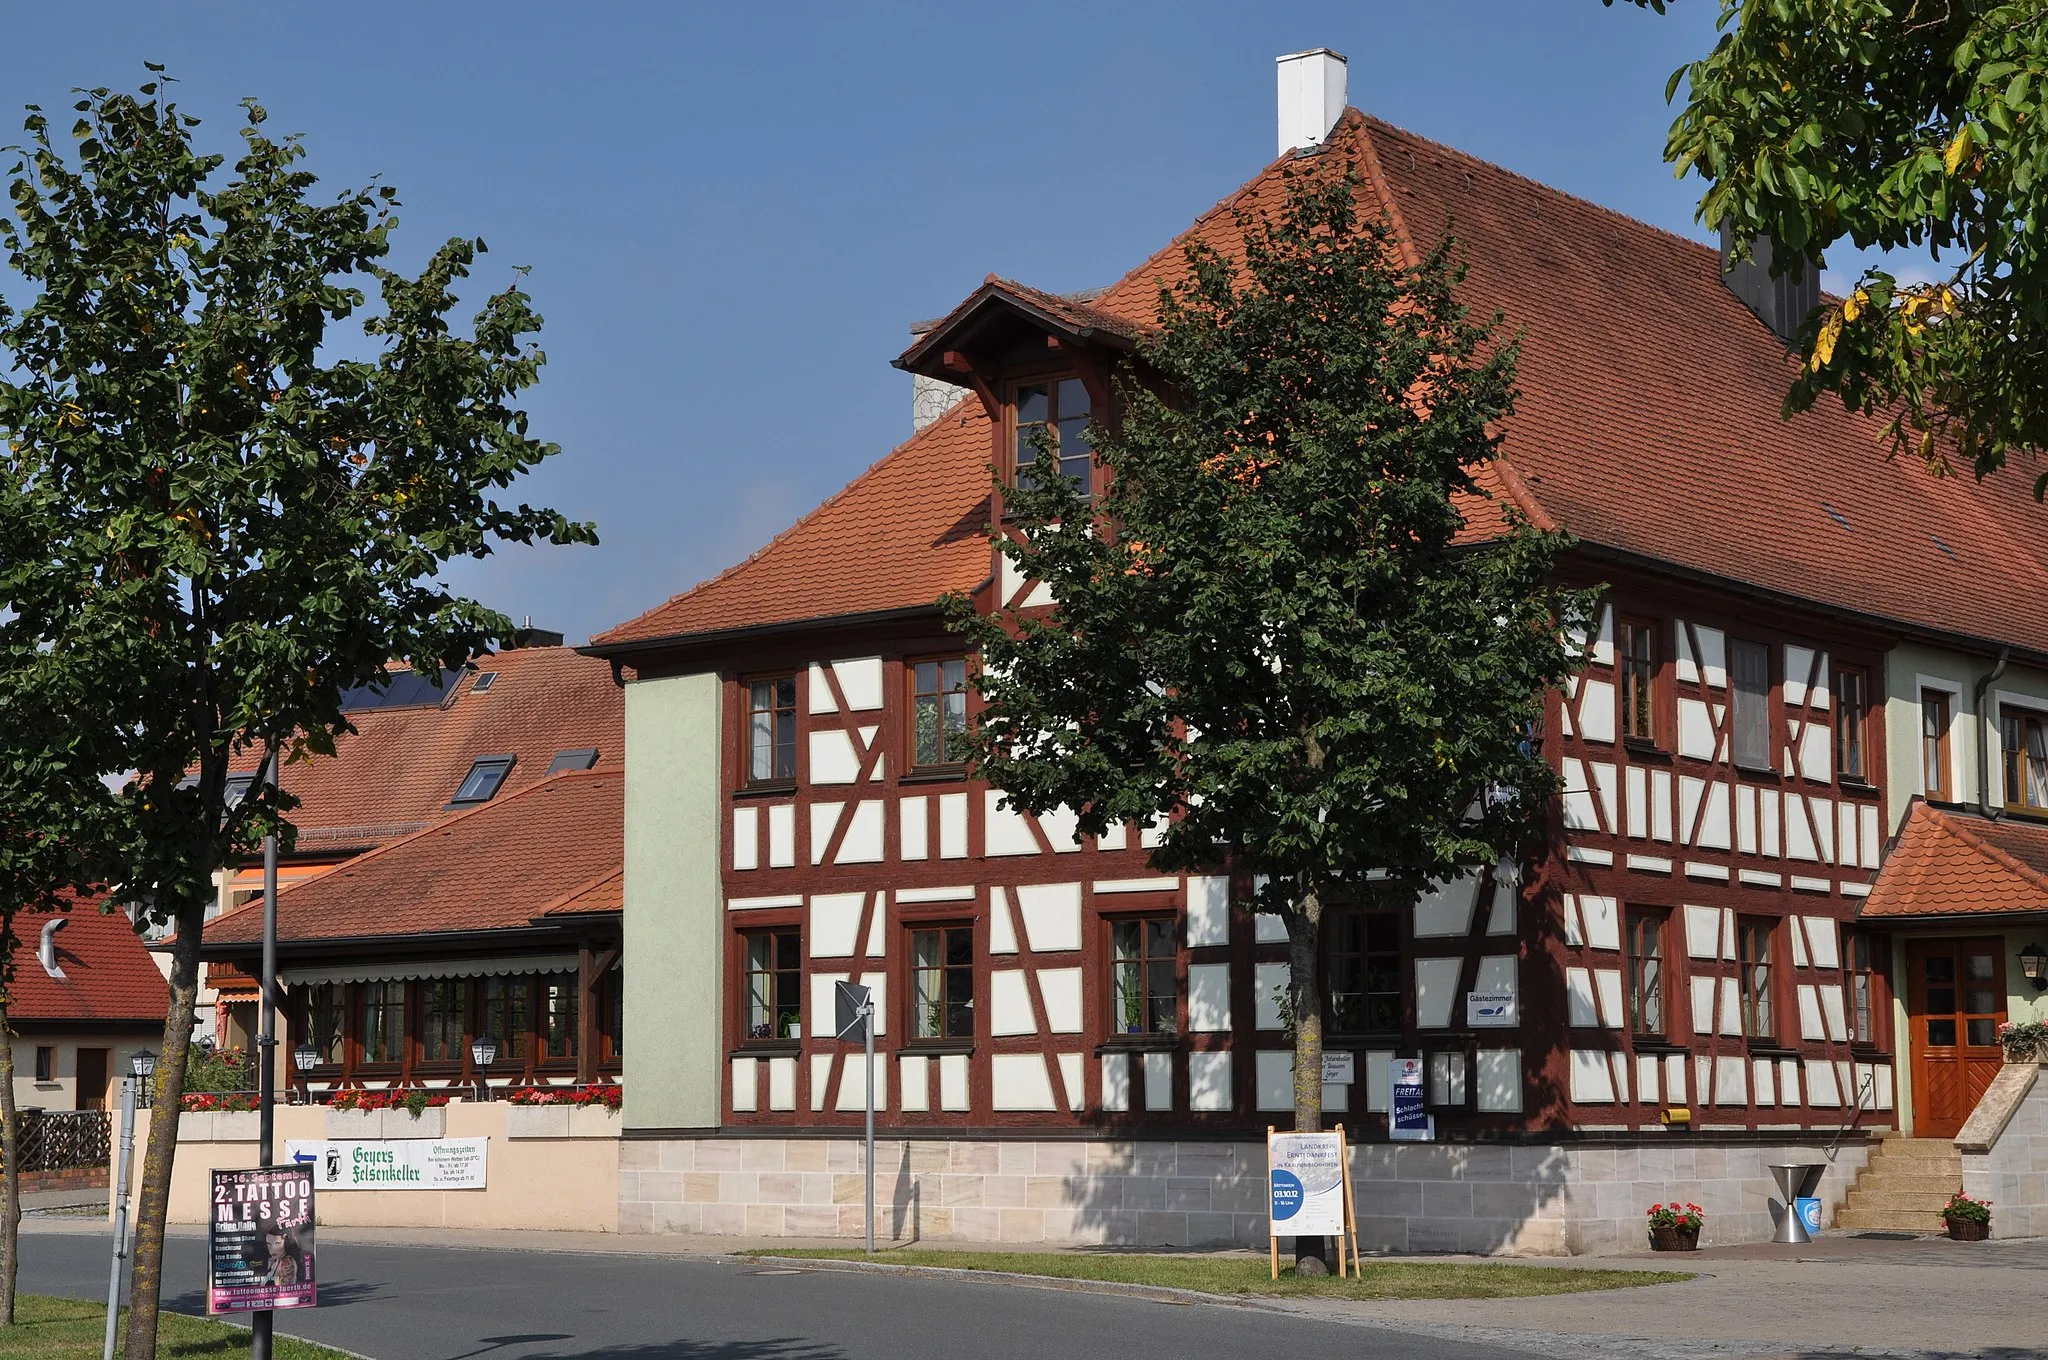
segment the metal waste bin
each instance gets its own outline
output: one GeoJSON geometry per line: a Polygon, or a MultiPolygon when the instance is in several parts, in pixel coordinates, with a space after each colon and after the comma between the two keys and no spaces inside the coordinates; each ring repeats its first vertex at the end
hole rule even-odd
{"type": "Polygon", "coordinates": [[[1772,1240],[1784,1244],[1806,1244],[1813,1240],[1798,1212],[1797,1203],[1799,1199],[1813,1197],[1825,1168],[1825,1163],[1791,1163],[1769,1165],[1780,1192],[1782,1212],[1777,1232],[1772,1240]]]}

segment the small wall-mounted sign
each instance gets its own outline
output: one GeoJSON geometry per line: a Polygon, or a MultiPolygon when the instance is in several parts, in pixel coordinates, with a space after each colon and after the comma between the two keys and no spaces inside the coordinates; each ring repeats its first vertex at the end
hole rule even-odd
{"type": "Polygon", "coordinates": [[[1351,1052],[1326,1052],[1322,1055],[1322,1081],[1324,1085],[1352,1085],[1355,1081],[1355,1054],[1351,1052]]]}
{"type": "Polygon", "coordinates": [[[1466,1025],[1472,1028],[1501,1027],[1515,1027],[1518,1023],[1517,995],[1512,991],[1473,991],[1466,995],[1466,1025]]]}

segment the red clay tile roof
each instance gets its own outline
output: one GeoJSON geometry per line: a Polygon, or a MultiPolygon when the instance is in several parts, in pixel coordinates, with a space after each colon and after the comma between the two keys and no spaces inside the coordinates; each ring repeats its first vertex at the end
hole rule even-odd
{"type": "Polygon", "coordinates": [[[1995,820],[1936,808],[1916,800],[1862,907],[1861,917],[1938,917],[2048,911],[2048,826],[2010,820],[1995,820]]]}
{"type": "Polygon", "coordinates": [[[79,902],[61,913],[24,913],[16,919],[9,1020],[17,1024],[58,1021],[100,1021],[162,1024],[169,1004],[167,983],[124,913],[102,914],[98,900],[79,902]],[[54,935],[57,963],[66,976],[62,981],[49,977],[36,956],[43,925],[54,916],[65,919],[54,935]]]}
{"type": "Polygon", "coordinates": [[[581,886],[542,910],[536,919],[564,916],[617,914],[623,911],[623,869],[620,868],[593,882],[581,886]]]}
{"type": "MultiPolygon", "coordinates": [[[[363,855],[321,875],[279,890],[278,927],[280,944],[525,928],[544,910],[620,871],[623,858],[623,772],[615,766],[547,778],[363,855]]],[[[261,940],[261,897],[207,924],[206,946],[247,945],[261,940]]]]}
{"type": "Polygon", "coordinates": [[[364,710],[351,715],[357,732],[338,738],[336,755],[285,766],[282,786],[302,801],[292,818],[298,828],[297,853],[310,856],[344,854],[394,840],[451,815],[447,804],[478,756],[511,753],[518,759],[496,797],[501,799],[544,778],[557,751],[595,747],[599,768],[620,766],[623,755],[623,698],[605,662],[563,646],[512,650],[479,659],[440,706],[364,710]],[[477,679],[488,672],[497,675],[486,692],[476,692],[477,679]]]}
{"type": "MultiPolygon", "coordinates": [[[[1389,213],[1403,239],[1426,249],[1451,222],[1470,270],[1460,297],[1477,312],[1503,311],[1507,333],[1523,330],[1517,409],[1506,425],[1505,458],[1482,482],[1540,525],[1560,524],[1590,546],[1939,633],[1972,637],[2048,655],[2048,611],[2014,609],[2011,601],[2048,594],[2048,511],[2032,501],[2027,468],[1980,483],[1966,476],[1936,478],[1914,461],[1887,459],[1875,420],[1846,413],[1832,397],[1790,422],[1780,412],[1794,364],[1778,339],[1720,282],[1719,253],[1349,110],[1320,155],[1357,158],[1366,207],[1389,213]]],[[[986,490],[987,428],[972,402],[883,460],[813,514],[732,571],[595,640],[599,646],[927,603],[943,591],[977,585],[988,563],[975,518],[986,490]]],[[[1281,202],[1289,157],[1276,162],[1084,308],[1124,318],[1134,330],[1151,324],[1161,287],[1185,277],[1184,241],[1196,236],[1228,255],[1242,246],[1232,207],[1281,202]]],[[[1475,533],[1499,510],[1474,508],[1475,533]]]]}

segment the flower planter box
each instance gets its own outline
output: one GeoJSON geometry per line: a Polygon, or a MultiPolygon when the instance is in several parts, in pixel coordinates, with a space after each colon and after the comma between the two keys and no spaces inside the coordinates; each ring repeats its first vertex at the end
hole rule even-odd
{"type": "Polygon", "coordinates": [[[1947,1234],[1952,1240],[1972,1242],[1989,1240],[1989,1222],[1951,1217],[1945,1217],[1947,1234]]]}
{"type": "Polygon", "coordinates": [[[417,1119],[404,1109],[365,1111],[328,1109],[325,1118],[325,1136],[333,1140],[366,1141],[413,1138],[438,1138],[446,1136],[446,1106],[426,1109],[417,1119]]]}
{"type": "Polygon", "coordinates": [[[1680,1226],[1653,1227],[1649,1230],[1652,1249],[1658,1251],[1694,1251],[1698,1249],[1700,1229],[1680,1226]]]}

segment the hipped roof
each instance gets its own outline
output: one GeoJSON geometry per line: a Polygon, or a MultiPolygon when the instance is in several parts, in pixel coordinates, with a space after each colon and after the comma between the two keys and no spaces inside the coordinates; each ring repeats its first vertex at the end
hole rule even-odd
{"type": "Polygon", "coordinates": [[[1861,917],[1887,919],[1913,918],[1934,919],[2048,911],[2048,825],[2012,819],[1993,819],[1915,801],[1862,907],[1861,917]]]}

